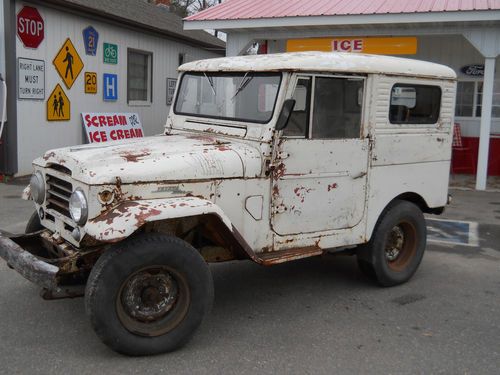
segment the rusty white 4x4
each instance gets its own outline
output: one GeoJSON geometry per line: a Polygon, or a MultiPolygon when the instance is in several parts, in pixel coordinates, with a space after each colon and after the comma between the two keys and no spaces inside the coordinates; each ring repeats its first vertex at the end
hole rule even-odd
{"type": "Polygon", "coordinates": [[[43,287],[46,299],[85,294],[86,309],[92,325],[101,340],[119,353],[138,355],[170,351],[187,342],[209,310],[213,299],[213,284],[207,263],[247,259],[266,266],[329,252],[346,251],[356,255],[361,271],[382,285],[391,286],[405,282],[418,270],[426,245],[426,228],[423,213],[440,213],[447,203],[456,74],[450,68],[432,63],[388,57],[334,53],[299,53],[214,59],[183,64],[174,102],[163,135],[115,143],[83,145],[49,151],[33,163],[34,173],[24,196],[33,200],[36,208],[24,234],[0,236],[0,255],[24,277],[43,287]]]}

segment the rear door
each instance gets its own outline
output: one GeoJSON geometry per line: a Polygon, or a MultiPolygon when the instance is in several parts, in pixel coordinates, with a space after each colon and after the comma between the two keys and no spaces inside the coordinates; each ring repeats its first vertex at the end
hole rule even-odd
{"type": "Polygon", "coordinates": [[[369,139],[363,135],[362,121],[365,86],[366,78],[326,75],[305,75],[297,77],[293,95],[297,104],[280,141],[275,163],[277,167],[273,176],[272,227],[277,234],[284,235],[319,232],[329,230],[351,228],[361,221],[364,213],[369,145],[369,139]]]}

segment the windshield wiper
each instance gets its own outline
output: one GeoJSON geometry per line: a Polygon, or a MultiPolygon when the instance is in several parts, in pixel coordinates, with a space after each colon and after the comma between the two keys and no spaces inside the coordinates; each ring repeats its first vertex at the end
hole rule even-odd
{"type": "Polygon", "coordinates": [[[205,72],[203,73],[206,78],[208,81],[215,96],[217,95],[216,92],[213,81],[213,77],[206,76],[208,75],[205,72]]]}
{"type": "Polygon", "coordinates": [[[231,100],[233,100],[248,84],[253,78],[253,76],[252,76],[247,79],[246,78],[248,74],[248,71],[244,76],[240,84],[235,93],[232,97],[231,100]]]}

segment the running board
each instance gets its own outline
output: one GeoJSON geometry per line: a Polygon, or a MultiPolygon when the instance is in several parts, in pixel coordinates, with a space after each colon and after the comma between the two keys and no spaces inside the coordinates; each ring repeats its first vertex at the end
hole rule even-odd
{"type": "Polygon", "coordinates": [[[258,263],[268,266],[282,263],[294,260],[315,256],[321,255],[324,251],[317,247],[312,246],[310,247],[289,249],[264,253],[254,254],[257,258],[258,263]]]}

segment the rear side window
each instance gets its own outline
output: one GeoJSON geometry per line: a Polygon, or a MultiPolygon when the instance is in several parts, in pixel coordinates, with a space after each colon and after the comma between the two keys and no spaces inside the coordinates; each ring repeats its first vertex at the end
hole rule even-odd
{"type": "Polygon", "coordinates": [[[441,98],[441,88],[437,86],[402,84],[397,84],[392,87],[389,115],[390,123],[397,124],[435,124],[439,117],[441,98]]]}

